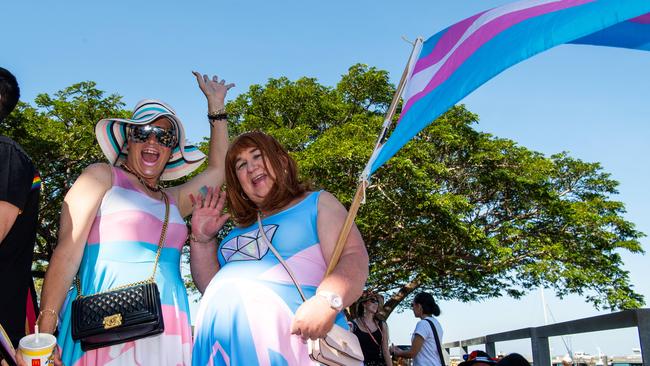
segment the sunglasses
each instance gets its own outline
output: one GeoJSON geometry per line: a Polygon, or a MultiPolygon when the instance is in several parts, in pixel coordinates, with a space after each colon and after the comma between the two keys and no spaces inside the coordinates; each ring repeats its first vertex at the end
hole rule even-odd
{"type": "Polygon", "coordinates": [[[134,126],[130,128],[129,139],[134,142],[139,143],[146,142],[151,134],[155,134],[154,135],[158,143],[159,144],[164,147],[171,148],[175,146],[177,142],[176,134],[174,129],[165,129],[161,127],[150,125],[145,125],[143,126],[134,126]]]}
{"type": "Polygon", "coordinates": [[[379,303],[378,299],[374,298],[372,298],[366,301],[377,304],[379,303]]]}

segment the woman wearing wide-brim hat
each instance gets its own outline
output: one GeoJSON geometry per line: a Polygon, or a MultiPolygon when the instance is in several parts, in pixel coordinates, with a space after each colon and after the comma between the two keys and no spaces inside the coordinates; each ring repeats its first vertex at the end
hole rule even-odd
{"type": "Polygon", "coordinates": [[[224,160],[228,145],[224,102],[227,91],[235,85],[194,72],[199,86],[207,99],[210,134],[208,164],[204,171],[181,185],[165,188],[159,186],[160,180],[172,180],[188,175],[202,164],[205,157],[196,147],[186,144],[184,126],[171,106],[157,100],[143,100],[137,104],[130,119],[109,118],[100,120],[95,128],[97,139],[109,163],[93,164],[84,170],[66,195],[62,209],[58,243],[45,277],[38,323],[42,332],[55,333],[58,317],[58,343],[64,365],[181,365],[190,363],[192,343],[188,299],[180,272],[181,249],[187,238],[187,229],[183,219],[193,211],[189,195],[197,195],[204,186],[220,186],[224,179],[224,160]],[[78,274],[82,296],[91,295],[123,285],[147,279],[152,273],[158,250],[167,205],[163,195],[168,196],[169,214],[167,230],[156,268],[155,281],[159,289],[164,326],[162,334],[84,352],[79,342],[71,339],[71,304],[78,294],[73,278],[78,274]]]}
{"type": "Polygon", "coordinates": [[[379,317],[379,311],[385,302],[383,296],[377,293],[366,290],[353,306],[355,308],[354,315],[351,326],[352,331],[358,338],[364,357],[364,365],[371,366],[391,366],[392,362],[389,351],[388,341],[389,339],[388,326],[386,322],[379,317]]]}

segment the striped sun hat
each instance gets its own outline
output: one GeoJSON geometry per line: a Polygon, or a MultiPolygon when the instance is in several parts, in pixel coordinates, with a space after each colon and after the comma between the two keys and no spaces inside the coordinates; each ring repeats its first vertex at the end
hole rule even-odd
{"type": "Polygon", "coordinates": [[[179,143],[172,149],[172,155],[161,175],[160,180],[174,180],[187,175],[199,167],[206,157],[197,147],[186,143],[183,125],[173,109],[167,104],[161,101],[152,99],[148,99],[138,102],[130,119],[109,118],[100,120],[95,127],[96,137],[103,152],[110,164],[117,165],[125,161],[128,153],[127,148],[127,125],[146,125],[161,117],[166,117],[173,123],[179,143]]]}

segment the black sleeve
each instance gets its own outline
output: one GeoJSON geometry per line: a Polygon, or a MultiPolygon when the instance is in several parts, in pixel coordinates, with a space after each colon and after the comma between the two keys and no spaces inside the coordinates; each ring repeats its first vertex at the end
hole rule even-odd
{"type": "Polygon", "coordinates": [[[25,155],[14,146],[6,143],[0,143],[0,201],[5,201],[10,203],[22,210],[24,209],[30,192],[34,176],[34,171],[33,166],[25,155]]]}

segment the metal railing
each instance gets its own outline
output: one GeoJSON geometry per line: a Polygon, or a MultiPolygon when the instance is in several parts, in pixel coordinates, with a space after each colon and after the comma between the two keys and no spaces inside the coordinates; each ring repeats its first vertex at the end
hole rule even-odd
{"type": "Polygon", "coordinates": [[[546,365],[551,366],[551,358],[549,344],[549,337],[560,336],[633,327],[638,329],[643,366],[650,366],[650,308],[627,310],[613,313],[537,327],[532,327],[498,333],[470,339],[446,343],[442,345],[448,353],[451,348],[461,348],[467,354],[469,346],[484,345],[487,353],[495,355],[495,343],[499,342],[523,339],[531,339],[533,362],[535,366],[546,365]]]}

